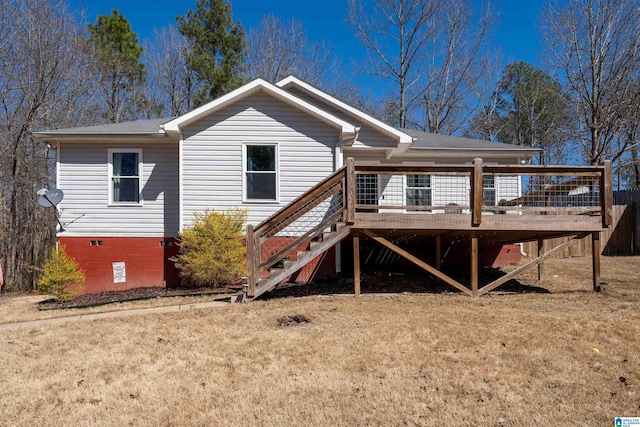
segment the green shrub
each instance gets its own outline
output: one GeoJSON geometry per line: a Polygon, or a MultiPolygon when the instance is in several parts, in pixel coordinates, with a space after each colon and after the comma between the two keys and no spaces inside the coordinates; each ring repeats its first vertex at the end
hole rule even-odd
{"type": "Polygon", "coordinates": [[[83,288],[83,284],[85,280],[85,275],[78,265],[75,260],[66,253],[64,246],[60,246],[53,249],[51,255],[45,264],[41,275],[38,280],[38,290],[43,293],[49,294],[59,301],[67,301],[72,299],[78,295],[83,288]]]}
{"type": "Polygon", "coordinates": [[[196,285],[223,286],[234,282],[245,272],[245,246],[243,242],[246,211],[235,209],[222,212],[207,210],[202,214],[196,214],[192,226],[180,233],[180,240],[178,244],[180,251],[179,255],[171,259],[180,271],[180,275],[196,285]]]}

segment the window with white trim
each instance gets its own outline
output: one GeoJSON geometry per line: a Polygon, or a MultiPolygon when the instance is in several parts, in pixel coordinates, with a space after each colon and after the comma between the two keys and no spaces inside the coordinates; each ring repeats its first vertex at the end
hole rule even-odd
{"type": "Polygon", "coordinates": [[[278,183],[278,174],[277,165],[278,161],[277,144],[245,144],[244,149],[245,160],[244,165],[245,169],[244,173],[245,189],[245,200],[250,201],[278,201],[278,195],[277,187],[278,183]]]}
{"type": "Polygon", "coordinates": [[[496,206],[496,196],[495,175],[483,175],[483,206],[496,206]]]}
{"type": "Polygon", "coordinates": [[[356,178],[357,188],[357,204],[362,205],[378,205],[378,174],[357,174],[356,178]]]}
{"type": "Polygon", "coordinates": [[[406,177],[406,206],[432,206],[432,184],[430,175],[420,175],[408,174],[406,177]]]}
{"type": "Polygon", "coordinates": [[[142,186],[142,149],[136,149],[127,148],[123,149],[108,149],[108,156],[109,184],[109,204],[116,205],[140,205],[142,202],[141,192],[142,186]]]}

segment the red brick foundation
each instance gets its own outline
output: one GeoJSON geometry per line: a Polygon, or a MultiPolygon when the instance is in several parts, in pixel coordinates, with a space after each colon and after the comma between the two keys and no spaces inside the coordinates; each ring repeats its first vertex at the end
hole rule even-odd
{"type": "Polygon", "coordinates": [[[85,294],[116,290],[123,290],[140,287],[170,287],[179,285],[178,272],[172,262],[167,259],[177,254],[177,247],[173,238],[143,238],[89,237],[61,237],[59,241],[60,245],[64,245],[68,254],[74,258],[85,272],[86,276],[83,292],[85,294]],[[112,262],[125,262],[126,270],[126,283],[114,283],[112,262]]]}
{"type": "MultiPolygon", "coordinates": [[[[67,253],[77,261],[85,273],[86,279],[82,293],[87,294],[130,289],[140,287],[175,287],[180,285],[179,273],[174,264],[169,258],[177,255],[178,249],[175,238],[78,237],[60,237],[59,244],[65,246],[67,253]],[[126,272],[126,283],[114,283],[113,262],[125,262],[126,272]]],[[[333,248],[305,266],[290,279],[294,282],[306,283],[312,280],[335,276],[335,254],[333,248]]],[[[288,241],[295,238],[272,238],[288,241]]],[[[308,248],[308,244],[298,248],[303,250],[308,248]]],[[[295,251],[290,258],[295,259],[296,255],[295,251]]]]}

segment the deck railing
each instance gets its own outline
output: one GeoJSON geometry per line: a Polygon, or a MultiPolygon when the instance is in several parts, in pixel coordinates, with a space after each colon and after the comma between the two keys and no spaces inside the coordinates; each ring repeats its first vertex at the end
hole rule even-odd
{"type": "Polygon", "coordinates": [[[398,228],[483,229],[488,224],[495,229],[514,229],[526,225],[532,230],[543,229],[553,222],[561,222],[557,229],[589,231],[610,225],[612,218],[611,163],[607,162],[601,166],[574,166],[484,165],[481,159],[475,159],[472,165],[405,165],[397,166],[354,162],[350,157],[345,166],[312,188],[259,225],[247,227],[247,259],[249,295],[253,293],[262,273],[340,222],[346,223],[357,229],[398,228]],[[538,215],[521,218],[513,215],[538,215]],[[557,215],[552,218],[540,215],[557,215]]]}
{"type": "MultiPolygon", "coordinates": [[[[347,174],[353,174],[351,193],[346,196],[355,203],[347,206],[351,220],[355,222],[357,214],[453,214],[464,215],[468,218],[467,227],[479,227],[488,215],[555,215],[574,216],[578,215],[601,216],[603,228],[611,224],[611,163],[607,162],[601,166],[546,166],[524,165],[484,165],[481,159],[475,159],[472,165],[407,165],[397,166],[347,162],[347,174]]],[[[494,224],[500,218],[491,218],[494,224]]]]}

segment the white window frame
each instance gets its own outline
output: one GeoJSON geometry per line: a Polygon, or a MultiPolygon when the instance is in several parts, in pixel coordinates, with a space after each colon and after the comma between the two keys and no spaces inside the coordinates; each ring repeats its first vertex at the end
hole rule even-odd
{"type": "MultiPolygon", "coordinates": [[[[280,172],[279,143],[275,142],[243,142],[242,153],[242,199],[243,203],[270,204],[276,204],[280,202],[280,172]],[[275,191],[276,195],[275,199],[249,199],[247,196],[247,164],[248,166],[247,158],[247,148],[250,146],[275,146],[275,191]]],[[[262,173],[274,173],[270,171],[262,173]]],[[[255,171],[251,173],[256,173],[255,171]]]]}
{"type": "Polygon", "coordinates": [[[142,206],[143,204],[143,159],[143,148],[109,148],[108,151],[108,206],[142,206]],[[113,153],[138,153],[138,178],[139,182],[138,189],[139,189],[138,202],[117,202],[113,200],[113,153]]]}
{"type": "MultiPolygon", "coordinates": [[[[429,189],[430,197],[431,200],[429,206],[434,206],[434,182],[435,184],[434,175],[430,174],[403,174],[403,205],[409,208],[407,197],[407,190],[411,188],[422,188],[429,189]],[[408,175],[424,175],[430,177],[430,187],[408,187],[408,175]]],[[[405,213],[434,213],[434,210],[417,210],[405,209],[405,213]]]]}
{"type": "Polygon", "coordinates": [[[486,174],[488,175],[483,175],[483,205],[488,206],[497,206],[498,204],[498,176],[496,175],[492,175],[486,174]],[[494,194],[494,198],[493,199],[492,204],[487,204],[484,195],[487,189],[492,189],[494,194]],[[485,187],[484,182],[484,178],[487,176],[492,176],[493,178],[493,187],[485,187]]]}
{"type": "MultiPolygon", "coordinates": [[[[381,176],[375,173],[370,174],[357,174],[356,181],[357,190],[356,199],[356,203],[363,206],[372,206],[377,207],[380,203],[382,196],[383,191],[380,180],[381,176]],[[376,202],[371,204],[367,203],[359,203],[364,199],[360,193],[358,185],[361,182],[357,179],[365,175],[375,176],[375,184],[376,190],[375,199],[368,199],[369,201],[376,202]],[[360,199],[357,198],[360,197],[360,199]]],[[[367,196],[371,196],[374,194],[366,194],[367,196]]],[[[365,180],[364,183],[368,183],[365,180]]]]}

